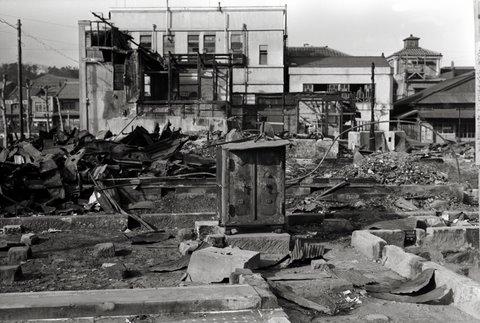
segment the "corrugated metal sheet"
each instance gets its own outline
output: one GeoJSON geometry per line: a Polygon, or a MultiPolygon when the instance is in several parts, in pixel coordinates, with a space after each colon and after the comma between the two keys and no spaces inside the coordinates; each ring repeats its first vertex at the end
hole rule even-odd
{"type": "Polygon", "coordinates": [[[462,119],[470,119],[475,117],[475,112],[473,107],[471,108],[465,109],[461,109],[460,114],[458,110],[458,109],[441,109],[426,110],[428,111],[422,110],[420,111],[420,115],[422,118],[429,119],[439,118],[450,119],[458,119],[459,117],[462,119]]]}

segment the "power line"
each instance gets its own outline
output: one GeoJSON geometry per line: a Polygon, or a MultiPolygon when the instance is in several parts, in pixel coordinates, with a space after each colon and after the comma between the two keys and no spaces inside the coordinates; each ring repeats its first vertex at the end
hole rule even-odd
{"type": "MultiPolygon", "coordinates": [[[[23,17],[19,19],[22,19],[29,20],[43,23],[48,24],[65,27],[77,29],[77,26],[72,25],[68,25],[56,23],[51,22],[37,19],[33,18],[27,18],[23,17]]],[[[6,14],[2,13],[1,16],[5,16],[9,17],[18,18],[17,16],[13,15],[6,14]]]]}

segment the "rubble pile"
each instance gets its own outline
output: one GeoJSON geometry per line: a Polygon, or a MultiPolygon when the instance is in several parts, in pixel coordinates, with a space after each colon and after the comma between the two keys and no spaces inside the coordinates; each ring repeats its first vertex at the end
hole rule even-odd
{"type": "Polygon", "coordinates": [[[353,165],[349,165],[329,174],[328,177],[359,178],[372,179],[379,183],[384,184],[406,185],[411,184],[429,185],[430,184],[442,184],[448,182],[448,175],[441,172],[433,165],[422,163],[419,156],[415,156],[401,152],[389,152],[385,153],[375,153],[356,161],[353,165]]]}
{"type": "Polygon", "coordinates": [[[96,137],[86,131],[73,130],[70,134],[59,131],[41,134],[39,139],[27,141],[18,141],[0,152],[0,208],[3,216],[50,214],[76,214],[100,209],[96,199],[106,189],[98,182],[105,178],[135,178],[152,176],[163,177],[193,174],[204,176],[215,173],[215,159],[180,151],[184,144],[197,138],[183,135],[180,130],[172,130],[168,124],[162,129],[157,128],[152,134],[142,127],[137,127],[131,132],[125,135],[114,136],[110,131],[100,131],[96,137]],[[97,195],[92,195],[95,189],[97,195]]]}

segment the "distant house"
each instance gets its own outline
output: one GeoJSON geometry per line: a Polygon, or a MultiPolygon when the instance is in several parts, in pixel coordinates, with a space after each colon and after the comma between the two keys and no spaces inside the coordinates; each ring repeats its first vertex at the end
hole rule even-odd
{"type": "MultiPolygon", "coordinates": [[[[289,76],[289,92],[308,92],[319,93],[348,92],[354,95],[355,104],[360,114],[357,122],[364,123],[371,121],[371,71],[372,63],[375,63],[375,106],[374,113],[376,121],[388,121],[390,117],[390,111],[392,107],[392,89],[393,83],[392,70],[385,57],[381,56],[352,56],[328,47],[316,47],[306,46],[302,47],[287,47],[287,60],[289,76]]],[[[378,124],[378,129],[388,131],[389,123],[378,124]]]]}
{"type": "MultiPolygon", "coordinates": [[[[37,133],[41,130],[48,131],[59,124],[58,120],[58,106],[56,97],[61,96],[60,102],[65,101],[65,106],[69,111],[73,109],[77,110],[76,115],[78,120],[78,79],[63,77],[49,74],[45,74],[31,81],[29,89],[31,104],[31,125],[32,133],[37,133]],[[77,102],[75,107],[71,108],[72,101],[77,102]],[[75,87],[77,88],[75,96],[75,90],[71,89],[75,87]],[[69,84],[67,89],[64,88],[69,84]]],[[[6,102],[8,123],[12,133],[19,133],[19,100],[18,85],[8,95],[6,102]]],[[[26,131],[27,110],[28,104],[28,92],[25,86],[22,89],[24,116],[24,131],[26,131]]],[[[73,112],[65,113],[64,119],[70,114],[74,120],[75,118],[73,112]]]]}
{"type": "Polygon", "coordinates": [[[388,62],[393,68],[393,74],[395,82],[394,97],[395,101],[419,92],[445,79],[440,77],[440,70],[442,54],[419,46],[419,42],[420,38],[411,35],[404,39],[404,48],[387,57],[388,62]]]}
{"type": "Polygon", "coordinates": [[[475,133],[475,72],[471,71],[459,75],[436,84],[420,92],[405,98],[394,103],[394,108],[392,114],[392,119],[418,121],[418,125],[400,125],[399,127],[406,131],[411,138],[425,142],[442,142],[441,136],[447,139],[461,141],[474,141],[475,133]],[[424,124],[438,132],[440,136],[424,127],[419,124],[424,124]]]}

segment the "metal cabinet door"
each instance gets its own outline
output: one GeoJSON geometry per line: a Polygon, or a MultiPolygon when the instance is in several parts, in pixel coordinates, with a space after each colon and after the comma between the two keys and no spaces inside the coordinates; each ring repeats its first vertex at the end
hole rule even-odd
{"type": "Polygon", "coordinates": [[[284,147],[266,150],[258,150],[257,155],[256,183],[257,189],[257,195],[256,224],[272,225],[284,223],[284,185],[284,162],[283,164],[284,147]]]}
{"type": "Polygon", "coordinates": [[[252,154],[252,151],[244,150],[237,151],[230,151],[228,161],[229,188],[228,209],[228,218],[225,225],[248,225],[253,223],[255,210],[254,211],[255,200],[255,154],[252,154]]]}

